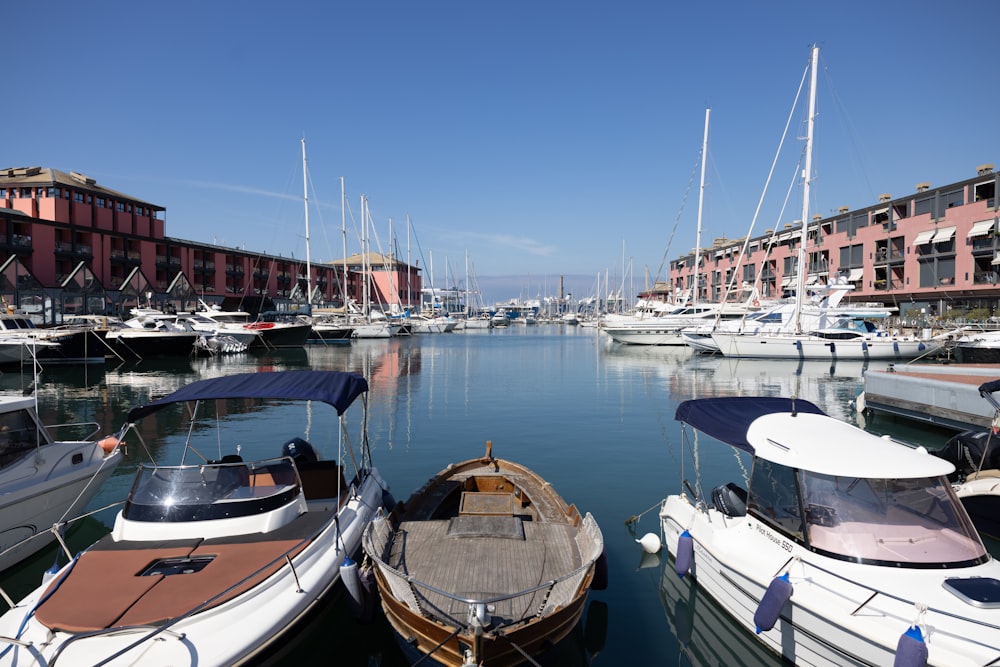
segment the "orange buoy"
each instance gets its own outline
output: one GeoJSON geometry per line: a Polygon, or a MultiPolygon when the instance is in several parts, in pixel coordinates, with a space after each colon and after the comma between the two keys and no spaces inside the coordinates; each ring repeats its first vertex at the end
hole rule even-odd
{"type": "Polygon", "coordinates": [[[98,441],[98,446],[107,454],[112,453],[121,442],[114,436],[108,436],[98,441]]]}

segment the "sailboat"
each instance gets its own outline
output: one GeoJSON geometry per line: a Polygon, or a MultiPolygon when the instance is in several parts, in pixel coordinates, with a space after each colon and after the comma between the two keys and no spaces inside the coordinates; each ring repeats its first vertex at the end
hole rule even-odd
{"type": "Polygon", "coordinates": [[[873,325],[872,321],[855,318],[843,318],[829,325],[811,326],[804,321],[803,312],[806,293],[809,198],[812,175],[812,157],[814,137],[818,48],[814,50],[811,66],[803,188],[801,230],[798,246],[795,299],[791,319],[778,330],[770,329],[754,332],[725,330],[721,328],[712,333],[713,344],[722,354],[733,357],[806,359],[903,360],[929,355],[943,346],[943,342],[890,332],[873,325]]]}
{"type": "Polygon", "coordinates": [[[371,310],[371,284],[370,247],[368,236],[369,215],[368,213],[367,198],[362,195],[361,203],[362,213],[362,261],[363,289],[362,293],[363,301],[361,318],[353,325],[352,338],[389,338],[398,334],[402,327],[398,324],[389,322],[383,313],[371,310]]]}
{"type": "Polygon", "coordinates": [[[701,236],[706,164],[711,108],[705,112],[704,136],[702,147],[700,184],[696,236],[694,275],[690,302],[651,316],[639,315],[633,318],[618,318],[606,321],[603,329],[608,336],[618,343],[645,345],[665,345],[686,346],[687,342],[682,335],[683,329],[715,321],[719,318],[740,318],[746,313],[746,306],[740,304],[716,303],[699,303],[699,272],[701,261],[701,236]]]}

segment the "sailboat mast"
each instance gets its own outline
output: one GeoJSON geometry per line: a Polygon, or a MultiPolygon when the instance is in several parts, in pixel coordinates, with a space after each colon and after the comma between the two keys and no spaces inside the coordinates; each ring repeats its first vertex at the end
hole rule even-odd
{"type": "Polygon", "coordinates": [[[704,132],[701,158],[700,175],[700,182],[698,206],[696,233],[695,262],[693,277],[694,277],[693,294],[691,302],[693,306],[698,303],[699,291],[699,274],[701,257],[700,253],[701,249],[701,237],[705,180],[710,114],[711,109],[707,108],[705,114],[704,132]]]}
{"type": "Polygon", "coordinates": [[[346,202],[345,181],[343,176],[340,177],[341,191],[342,242],[343,260],[343,269],[342,296],[345,316],[348,312],[347,280],[348,274],[347,245],[346,214],[346,202]]]}
{"type": "Polygon", "coordinates": [[[803,305],[806,281],[807,268],[806,263],[806,247],[808,239],[810,186],[812,175],[812,158],[816,99],[817,71],[819,47],[814,45],[811,54],[810,94],[808,111],[805,160],[803,174],[802,225],[797,260],[798,264],[795,303],[795,333],[801,334],[801,310],[803,305]]]}
{"type": "Polygon", "coordinates": [[[311,306],[313,294],[312,289],[310,250],[309,214],[308,197],[308,181],[306,151],[305,138],[301,138],[302,154],[303,180],[303,192],[305,219],[305,240],[306,262],[307,294],[307,303],[311,306]]]}

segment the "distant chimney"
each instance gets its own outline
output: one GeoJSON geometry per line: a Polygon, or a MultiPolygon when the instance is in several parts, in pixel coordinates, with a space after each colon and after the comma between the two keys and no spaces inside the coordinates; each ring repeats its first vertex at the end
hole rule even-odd
{"type": "Polygon", "coordinates": [[[890,201],[892,199],[892,195],[888,193],[884,193],[879,195],[878,200],[882,203],[890,201]]]}
{"type": "Polygon", "coordinates": [[[994,164],[985,164],[981,165],[976,168],[978,176],[986,175],[992,173],[994,169],[994,164]]]}
{"type": "Polygon", "coordinates": [[[838,208],[838,213],[843,214],[849,211],[849,207],[845,206],[842,206],[838,208]]]}
{"type": "Polygon", "coordinates": [[[814,221],[812,222],[817,222],[821,220],[823,216],[820,214],[815,214],[812,219],[814,221]]]}
{"type": "Polygon", "coordinates": [[[922,182],[915,185],[917,193],[924,192],[930,188],[930,182],[922,182]]]}

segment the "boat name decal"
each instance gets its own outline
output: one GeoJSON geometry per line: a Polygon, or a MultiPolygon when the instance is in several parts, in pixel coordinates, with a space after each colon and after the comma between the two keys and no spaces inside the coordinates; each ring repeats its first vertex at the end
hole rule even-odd
{"type": "Polygon", "coordinates": [[[775,534],[771,531],[765,528],[762,523],[757,522],[755,525],[757,532],[783,549],[788,552],[792,552],[793,546],[791,543],[775,534]]]}

